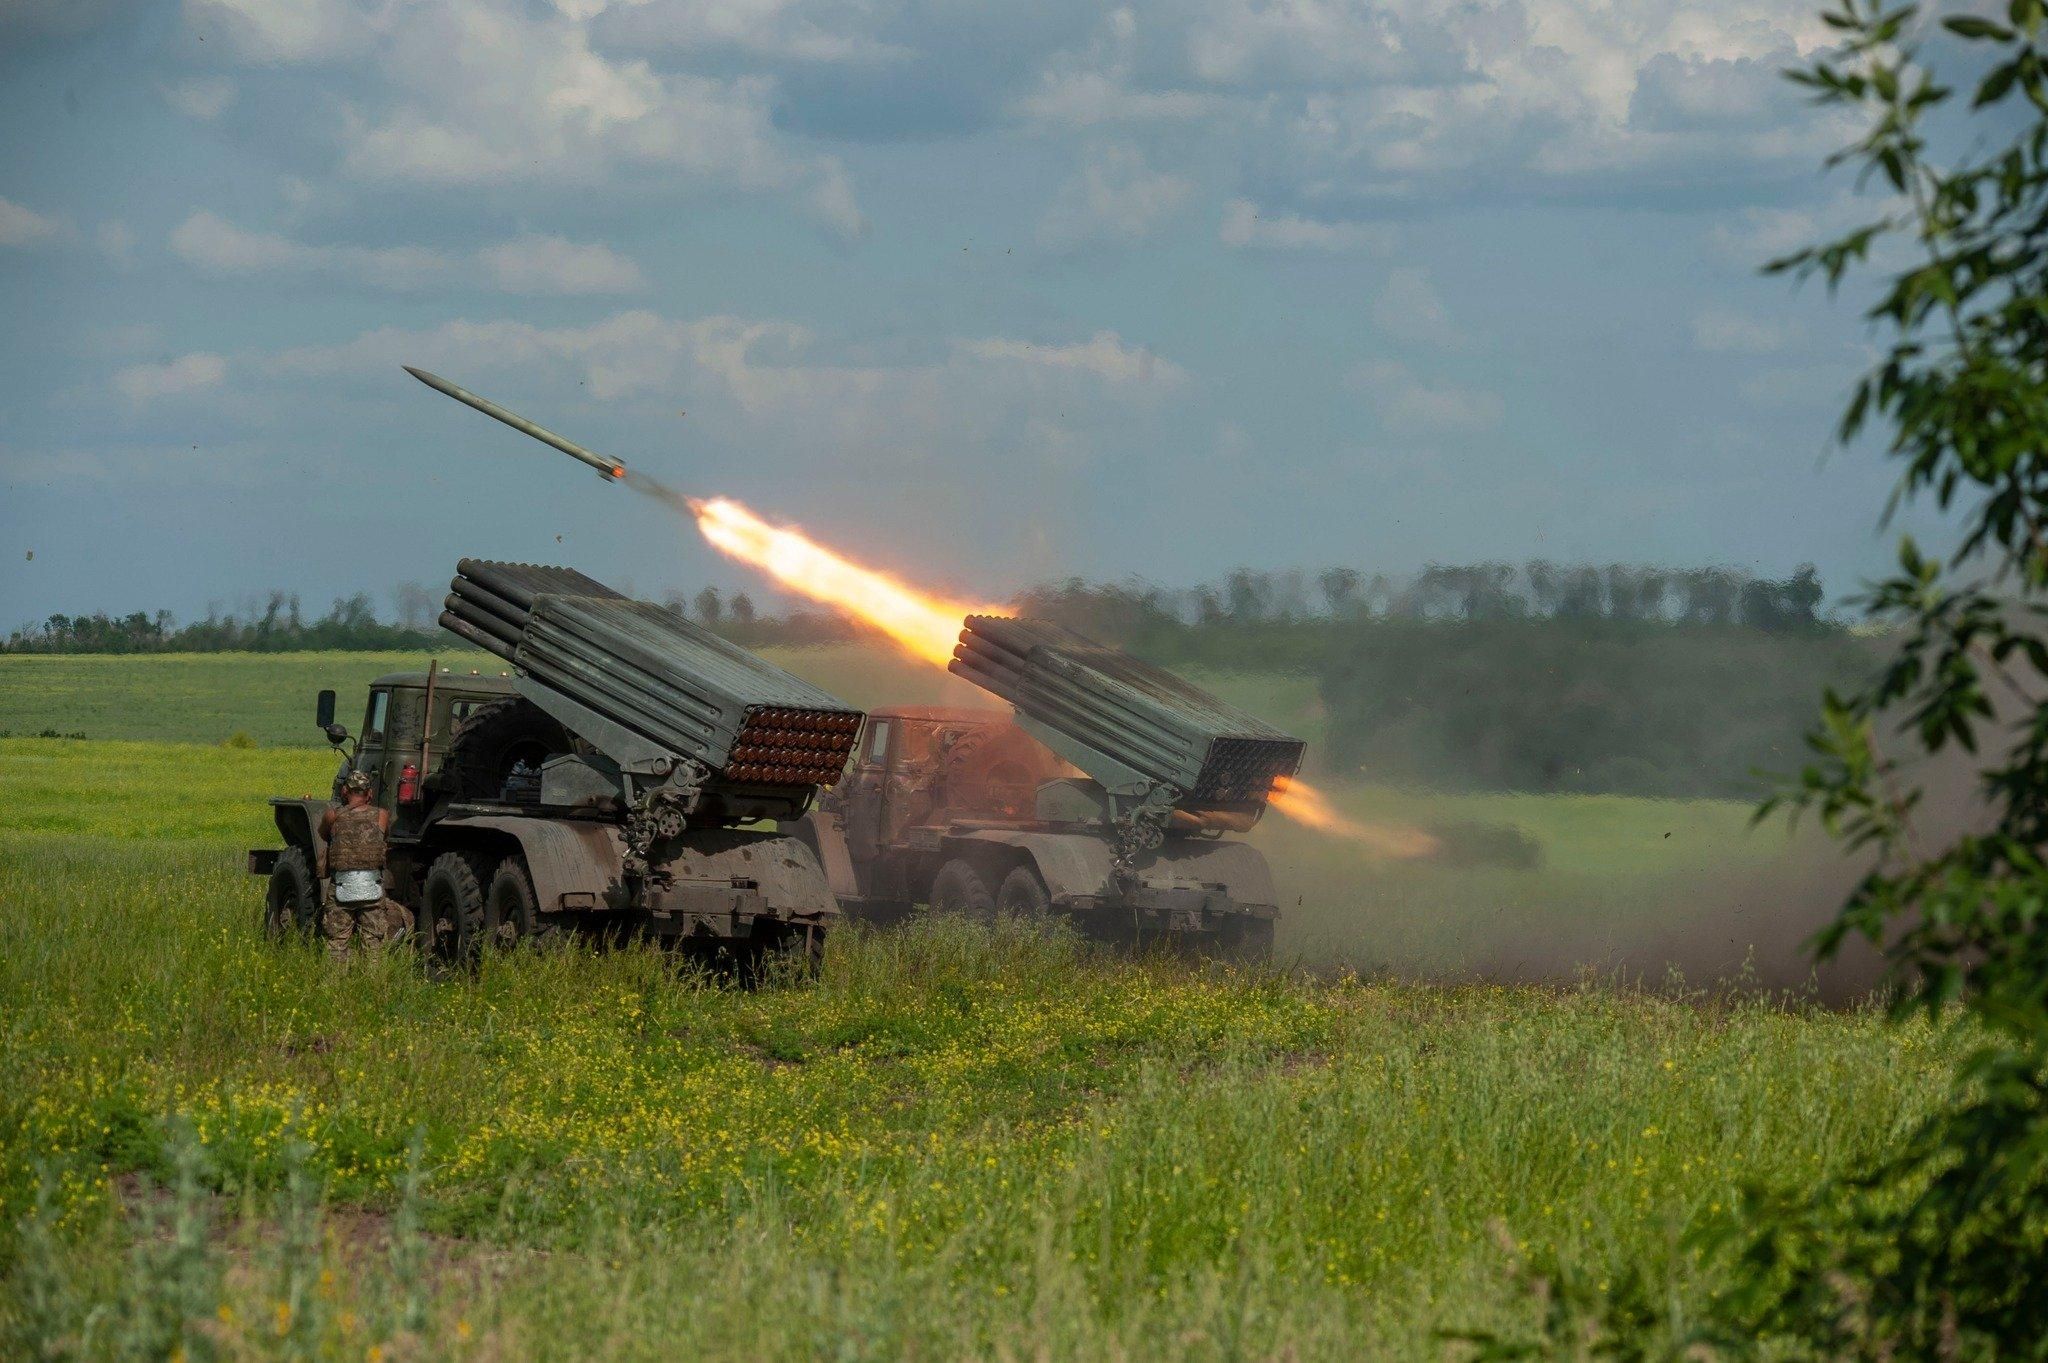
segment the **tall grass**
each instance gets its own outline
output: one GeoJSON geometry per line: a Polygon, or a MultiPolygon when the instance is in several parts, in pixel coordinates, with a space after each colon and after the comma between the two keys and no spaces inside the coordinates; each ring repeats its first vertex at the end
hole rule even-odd
{"type": "MultiPolygon", "coordinates": [[[[1443,1326],[1514,1326],[1528,1307],[1506,1283],[1500,1241],[1565,1251],[1578,1263],[1652,1265],[1679,1312],[1713,1289],[1674,1246],[1684,1228],[1727,1207],[1744,1177],[1795,1182],[1856,1163],[1895,1139],[1940,1086],[1934,1035],[1886,1033],[1873,1016],[1615,989],[1430,988],[1104,957],[1062,936],[932,921],[898,934],[836,936],[820,979],[737,993],[642,950],[510,955],[461,980],[428,981],[404,954],[333,964],[311,950],[267,947],[256,932],[258,886],[238,870],[251,814],[224,804],[122,836],[113,809],[88,832],[7,828],[0,840],[0,1353],[129,1357],[146,1337],[198,1357],[719,1356],[1415,1357],[1443,1326]]],[[[64,745],[6,745],[0,779],[27,786],[16,757],[64,745]]]]}

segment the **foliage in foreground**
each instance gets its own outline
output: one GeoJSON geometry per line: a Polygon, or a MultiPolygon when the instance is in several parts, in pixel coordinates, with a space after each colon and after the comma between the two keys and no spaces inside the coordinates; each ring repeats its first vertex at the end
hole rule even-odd
{"type": "Polygon", "coordinates": [[[1645,1358],[1687,1348],[1829,1358],[2048,1358],[2048,734],[2048,390],[2048,13],[2041,0],[2009,0],[2002,22],[1975,13],[1933,22],[1918,6],[1847,0],[1824,18],[1842,36],[1839,50],[1794,75],[1823,104],[1861,115],[1869,132],[1837,157],[1890,188],[1896,207],[1889,217],[1774,266],[1840,283],[1882,243],[1915,257],[1883,289],[1869,317],[1896,338],[1845,414],[1842,439],[1882,422],[1903,471],[1895,503],[1924,498],[1960,517],[1959,547],[1946,563],[1903,541],[1899,572],[1875,588],[1867,609],[1900,636],[1896,654],[1872,685],[1827,700],[1811,743],[1819,758],[1777,803],[1808,812],[1873,865],[1816,946],[1824,958],[1859,936],[1887,947],[1901,1020],[1961,1024],[1977,1042],[1954,1072],[1949,1100],[1898,1148],[1864,1168],[1814,1186],[1757,1182],[1737,1222],[1699,1239],[1730,1262],[1735,1286],[1710,1314],[1675,1332],[1657,1321],[1638,1279],[1627,1293],[1592,1301],[1551,1293],[1543,1330],[1517,1344],[1493,1337],[1493,1351],[1645,1358]],[[1940,83],[1926,51],[1943,34],[1957,63],[1972,69],[1968,151],[1944,169],[1929,151],[1956,92],[1940,83]],[[1970,766],[1985,807],[1973,828],[1944,828],[1929,806],[1923,759],[1960,758],[1970,766]]]}
{"type": "Polygon", "coordinates": [[[1686,1228],[1726,1207],[1749,1172],[1787,1183],[1857,1166],[1893,1145],[1947,1063],[1931,1028],[1896,1042],[1877,1018],[1593,989],[1434,989],[1103,959],[1063,938],[935,921],[907,934],[837,939],[818,983],[739,993],[681,976],[651,952],[573,952],[494,959],[475,979],[431,983],[403,955],[336,968],[314,952],[268,948],[255,932],[256,894],[226,833],[181,842],[5,832],[0,846],[0,1356],[121,1356],[125,1339],[178,1337],[190,1356],[729,1356],[1416,1356],[1445,1319],[1516,1325],[1527,1309],[1501,1288],[1498,1238],[1584,1263],[1594,1286],[1639,1264],[1691,1308],[1713,1290],[1679,1245],[1686,1228]]]}

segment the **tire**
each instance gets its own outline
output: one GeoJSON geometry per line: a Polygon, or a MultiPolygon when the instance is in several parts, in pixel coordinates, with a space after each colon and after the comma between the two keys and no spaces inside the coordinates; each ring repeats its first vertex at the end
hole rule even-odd
{"type": "Polygon", "coordinates": [[[957,913],[978,920],[992,920],[995,910],[995,898],[979,870],[966,860],[956,859],[944,864],[934,878],[928,901],[930,909],[939,913],[957,913]]]}
{"type": "Polygon", "coordinates": [[[431,959],[463,964],[475,961],[489,938],[483,887],[492,869],[486,859],[471,853],[451,851],[438,856],[430,866],[423,881],[416,924],[422,951],[431,959]]]}
{"type": "Polygon", "coordinates": [[[468,715],[451,741],[447,755],[436,780],[453,800],[496,800],[502,797],[513,766],[523,759],[536,767],[548,757],[570,752],[573,742],[561,724],[527,700],[514,695],[479,706],[468,715]]]}
{"type": "Polygon", "coordinates": [[[1261,966],[1270,964],[1273,958],[1276,926],[1274,919],[1247,916],[1237,921],[1232,930],[1219,940],[1217,954],[1220,958],[1239,965],[1261,966]]]}
{"type": "Polygon", "coordinates": [[[484,921],[489,943],[494,946],[509,946],[521,940],[540,945],[547,944],[561,934],[553,915],[541,912],[529,872],[522,857],[515,854],[501,861],[491,876],[485,892],[484,921]]]}
{"type": "Polygon", "coordinates": [[[310,940],[317,931],[320,902],[319,887],[309,858],[301,847],[290,847],[280,854],[268,880],[263,921],[264,934],[272,941],[310,940]]]}
{"type": "Polygon", "coordinates": [[[996,896],[996,909],[1002,915],[1028,919],[1042,919],[1049,915],[1051,904],[1050,894],[1041,875],[1034,865],[1027,863],[1012,869],[1003,880],[996,896]]]}

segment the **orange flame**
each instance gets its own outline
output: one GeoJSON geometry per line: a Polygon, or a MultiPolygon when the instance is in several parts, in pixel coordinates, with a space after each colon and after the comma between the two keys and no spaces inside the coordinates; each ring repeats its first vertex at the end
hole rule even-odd
{"type": "Polygon", "coordinates": [[[1438,839],[1412,826],[1371,824],[1358,821],[1338,811],[1324,794],[1297,777],[1277,778],[1270,795],[1271,807],[1306,827],[1355,841],[1379,855],[1394,859],[1413,859],[1431,855],[1439,849],[1438,839]]]}
{"type": "Polygon", "coordinates": [[[700,530],[713,546],[734,558],[760,568],[784,586],[814,600],[828,604],[880,630],[914,656],[942,667],[950,660],[967,614],[1001,613],[1002,608],[977,606],[928,595],[875,570],[861,567],[817,544],[793,527],[772,525],[741,504],[725,497],[689,501],[700,530]]]}

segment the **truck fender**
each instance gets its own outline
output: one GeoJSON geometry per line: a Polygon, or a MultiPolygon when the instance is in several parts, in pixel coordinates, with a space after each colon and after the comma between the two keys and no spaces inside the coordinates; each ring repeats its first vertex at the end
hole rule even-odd
{"type": "Polygon", "coordinates": [[[688,834],[686,844],[663,865],[680,890],[694,883],[728,887],[734,882],[752,882],[763,906],[779,915],[819,919],[835,917],[840,910],[817,856],[805,842],[789,834],[740,829],[710,828],[688,834]]]}
{"type": "MultiPolygon", "coordinates": [[[[765,832],[709,828],[692,831],[661,867],[674,882],[671,894],[656,893],[655,906],[670,898],[686,899],[693,886],[715,886],[728,893],[734,882],[752,881],[762,907],[781,915],[830,917],[839,910],[812,849],[794,837],[765,832]]],[[[622,873],[626,850],[622,832],[616,825],[579,820],[531,818],[513,815],[462,815],[439,821],[436,830],[468,830],[503,835],[516,841],[526,862],[538,903],[544,911],[622,908],[628,904],[622,873]]]]}
{"type": "MultiPolygon", "coordinates": [[[[1234,904],[1245,908],[1273,910],[1278,904],[1269,867],[1259,850],[1245,843],[1222,840],[1170,839],[1138,858],[1134,868],[1141,884],[1158,890],[1220,886],[1234,904]]],[[[1101,896],[1110,891],[1115,854],[1104,836],[1080,833],[1053,833],[1007,829],[984,829],[946,839],[949,854],[991,844],[1017,850],[1031,858],[1054,899],[1101,896]]]]}
{"type": "Polygon", "coordinates": [[[537,903],[542,911],[599,909],[624,900],[622,871],[625,850],[622,836],[616,826],[580,820],[555,820],[493,815],[465,815],[443,819],[433,826],[437,830],[468,830],[505,835],[517,843],[532,880],[537,903]]]}
{"type": "Polygon", "coordinates": [[[784,823],[782,827],[789,835],[809,848],[817,858],[832,894],[839,899],[855,899],[862,895],[850,852],[842,820],[837,813],[813,809],[799,820],[784,823]]]}
{"type": "Polygon", "coordinates": [[[1235,904],[1246,908],[1277,909],[1277,897],[1269,865],[1261,852],[1250,844],[1227,840],[1169,838],[1148,856],[1139,858],[1136,868],[1142,883],[1160,888],[1184,886],[1221,886],[1235,904]]]}
{"type": "Polygon", "coordinates": [[[324,872],[325,841],[319,832],[321,817],[329,806],[329,802],[310,798],[298,799],[275,798],[270,801],[274,822],[286,846],[298,848],[305,852],[316,876],[324,872]]]}
{"type": "Polygon", "coordinates": [[[972,855],[974,849],[995,846],[1020,852],[1035,865],[1054,900],[1078,896],[1101,896],[1109,890],[1114,864],[1113,853],[1106,839],[1090,834],[1050,833],[1016,829],[982,829],[966,834],[956,834],[945,839],[942,845],[948,855],[972,855]]]}

